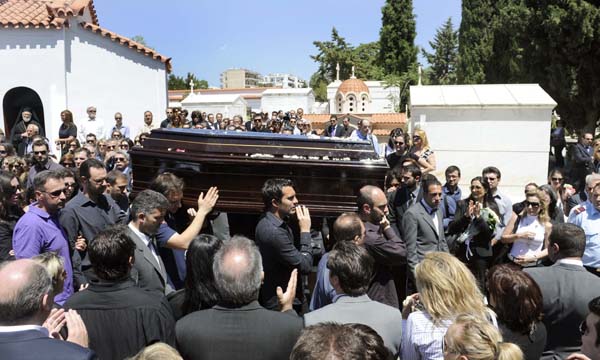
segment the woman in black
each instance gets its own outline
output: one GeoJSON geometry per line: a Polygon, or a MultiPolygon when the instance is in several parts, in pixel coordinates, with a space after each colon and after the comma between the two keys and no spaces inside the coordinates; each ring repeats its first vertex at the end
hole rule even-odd
{"type": "Polygon", "coordinates": [[[551,185],[545,184],[539,187],[543,192],[547,196],[546,201],[548,204],[548,214],[550,218],[550,222],[554,225],[554,224],[563,223],[565,222],[565,216],[563,211],[558,204],[558,196],[554,190],[551,185]]]}
{"type": "Polygon", "coordinates": [[[502,264],[494,267],[489,271],[488,280],[489,303],[497,315],[498,327],[505,342],[513,343],[519,346],[523,352],[526,360],[540,359],[546,343],[547,333],[542,319],[543,304],[541,290],[531,276],[521,270],[521,268],[513,264],[502,264]]]}
{"type": "Polygon", "coordinates": [[[72,113],[68,110],[61,111],[61,117],[62,123],[59,129],[59,138],[55,141],[57,145],[59,145],[61,149],[61,156],[66,154],[69,149],[69,143],[77,138],[77,128],[73,121],[73,117],[72,113]]]}
{"type": "Polygon", "coordinates": [[[487,221],[480,216],[482,209],[488,208],[500,217],[498,207],[491,195],[489,184],[483,177],[479,176],[472,179],[470,188],[471,192],[469,197],[458,202],[454,220],[449,224],[448,231],[449,235],[459,239],[461,235],[468,229],[470,224],[474,225],[472,238],[467,242],[456,244],[455,249],[455,253],[458,258],[465,262],[473,273],[477,280],[480,288],[483,292],[485,288],[486,274],[487,269],[491,266],[493,258],[493,247],[496,242],[494,238],[495,230],[489,228],[487,221]]]}
{"type": "Polygon", "coordinates": [[[206,234],[200,234],[193,239],[188,248],[186,255],[186,269],[187,269],[184,288],[169,296],[169,301],[176,321],[189,313],[196,311],[210,308],[218,302],[219,296],[215,284],[212,268],[214,256],[222,245],[222,241],[215,236],[206,234]]]}
{"type": "Polygon", "coordinates": [[[14,253],[12,245],[12,237],[15,224],[23,214],[21,194],[21,187],[18,179],[13,173],[5,171],[0,171],[0,261],[9,260],[14,260],[14,253]]]}

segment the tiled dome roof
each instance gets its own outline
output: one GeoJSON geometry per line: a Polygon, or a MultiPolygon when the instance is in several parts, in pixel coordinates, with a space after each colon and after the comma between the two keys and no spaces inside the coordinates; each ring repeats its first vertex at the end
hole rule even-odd
{"type": "Polygon", "coordinates": [[[339,86],[338,91],[338,92],[346,94],[350,92],[356,93],[357,94],[363,92],[369,93],[369,89],[365,83],[361,80],[354,77],[351,78],[346,80],[339,86]]]}

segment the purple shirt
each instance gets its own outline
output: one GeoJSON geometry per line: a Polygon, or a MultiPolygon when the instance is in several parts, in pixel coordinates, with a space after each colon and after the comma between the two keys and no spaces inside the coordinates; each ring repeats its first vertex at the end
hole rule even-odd
{"type": "Polygon", "coordinates": [[[27,258],[31,258],[39,254],[53,251],[63,258],[65,270],[67,274],[64,284],[63,292],[57,295],[54,300],[58,304],[63,305],[66,300],[73,294],[73,274],[70,253],[66,235],[63,230],[58,221],[58,216],[51,216],[45,211],[37,207],[37,201],[29,206],[29,210],[20,218],[15,227],[13,235],[13,248],[17,259],[27,258]]]}

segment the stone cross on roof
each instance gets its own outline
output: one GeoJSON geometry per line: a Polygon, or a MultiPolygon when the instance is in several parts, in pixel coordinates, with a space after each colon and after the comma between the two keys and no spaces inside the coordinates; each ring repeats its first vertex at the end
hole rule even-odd
{"type": "Polygon", "coordinates": [[[190,79],[190,83],[189,84],[191,89],[191,93],[195,92],[194,91],[194,84],[193,79],[190,79]]]}

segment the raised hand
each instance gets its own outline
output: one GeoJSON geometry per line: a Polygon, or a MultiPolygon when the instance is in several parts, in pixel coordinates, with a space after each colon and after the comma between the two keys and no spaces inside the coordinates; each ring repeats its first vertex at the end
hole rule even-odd
{"type": "Polygon", "coordinates": [[[66,323],[68,330],[68,336],[67,341],[74,343],[86,348],[88,347],[88,335],[86,327],[80,315],[74,310],[70,310],[65,313],[66,323]]]}
{"type": "Polygon", "coordinates": [[[282,312],[293,309],[293,302],[296,294],[297,282],[297,269],[294,269],[291,274],[285,293],[283,291],[281,287],[277,286],[276,292],[280,307],[280,311],[282,312]]]}
{"type": "Polygon", "coordinates": [[[63,309],[52,309],[48,317],[44,322],[42,326],[48,330],[49,336],[56,339],[63,340],[59,332],[66,323],[65,310],[63,309]]]}
{"type": "Polygon", "coordinates": [[[311,220],[309,211],[307,207],[302,205],[298,205],[300,206],[296,206],[296,213],[299,224],[300,230],[300,232],[310,232],[311,224],[311,220]]]}
{"type": "Polygon", "coordinates": [[[198,211],[196,212],[206,215],[210,213],[213,209],[219,197],[217,187],[211,187],[207,192],[205,197],[204,193],[201,193],[198,198],[198,211]]]}

